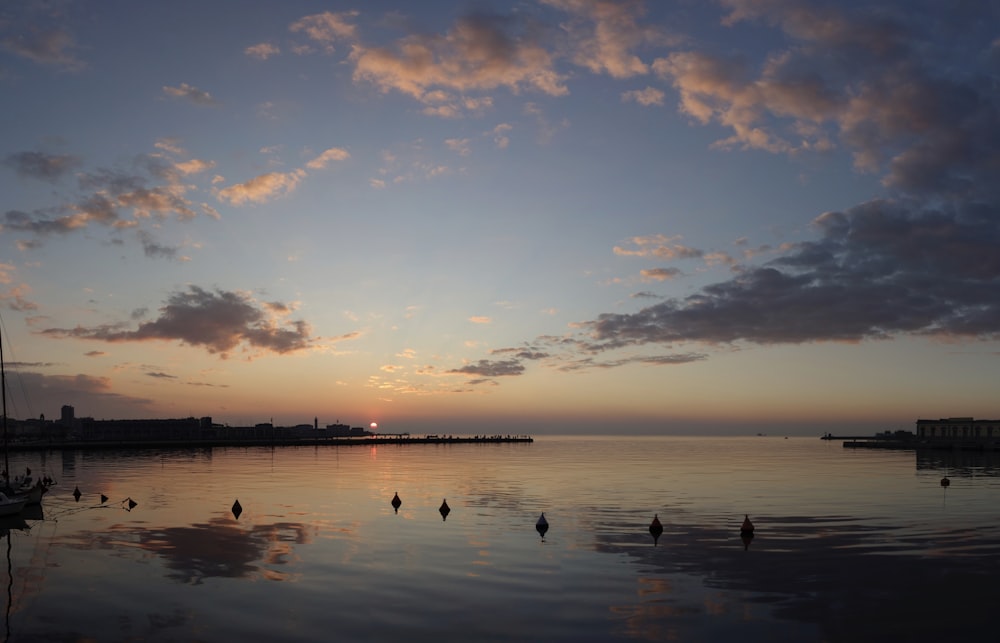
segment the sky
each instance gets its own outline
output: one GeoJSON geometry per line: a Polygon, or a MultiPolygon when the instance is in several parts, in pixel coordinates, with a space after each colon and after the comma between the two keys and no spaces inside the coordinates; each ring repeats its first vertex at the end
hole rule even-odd
{"type": "Polygon", "coordinates": [[[0,304],[11,416],[57,418],[63,405],[94,419],[203,417],[228,425],[377,422],[384,432],[501,433],[842,433],[913,429],[916,418],[999,417],[1000,353],[1000,2],[765,0],[286,1],[230,0],[161,2],[30,0],[0,6],[0,304]]]}

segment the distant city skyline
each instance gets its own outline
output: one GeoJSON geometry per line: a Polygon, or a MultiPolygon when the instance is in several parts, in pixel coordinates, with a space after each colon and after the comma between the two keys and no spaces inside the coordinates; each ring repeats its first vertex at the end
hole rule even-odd
{"type": "Polygon", "coordinates": [[[993,2],[762,0],[673,1],[531,0],[520,2],[240,2],[100,3],[29,0],[0,7],[0,115],[6,125],[0,147],[0,301],[11,417],[55,417],[64,403],[95,419],[210,417],[231,425],[377,422],[386,431],[489,433],[783,433],[912,429],[917,418],[1000,417],[994,389],[1000,367],[1000,4],[993,2]]]}

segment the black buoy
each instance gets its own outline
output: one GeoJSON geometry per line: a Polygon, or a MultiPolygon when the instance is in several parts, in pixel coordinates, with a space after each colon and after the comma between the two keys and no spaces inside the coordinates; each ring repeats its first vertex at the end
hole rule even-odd
{"type": "Polygon", "coordinates": [[[81,495],[82,495],[77,485],[74,490],[73,495],[76,501],[79,502],[81,495]]]}
{"type": "Polygon", "coordinates": [[[654,514],[654,518],[649,526],[649,531],[652,536],[654,540],[654,546],[658,543],[658,538],[662,535],[663,531],[663,527],[658,518],[658,514],[654,514]]]}
{"type": "Polygon", "coordinates": [[[231,510],[236,520],[238,520],[243,510],[237,498],[233,505],[231,510]]]}
{"type": "Polygon", "coordinates": [[[950,485],[950,481],[948,477],[946,476],[941,479],[940,484],[943,487],[947,487],[950,485]]]}
{"type": "Polygon", "coordinates": [[[444,499],[439,509],[440,514],[441,513],[443,521],[447,519],[447,517],[451,510],[446,501],[446,499],[444,499]]]}
{"type": "Polygon", "coordinates": [[[101,505],[108,501],[108,497],[102,493],[100,496],[101,505]]]}
{"type": "Polygon", "coordinates": [[[740,529],[740,536],[743,543],[745,551],[748,550],[749,545],[754,536],[754,526],[746,513],[745,517],[740,529]]]}
{"type": "Polygon", "coordinates": [[[544,512],[542,512],[536,524],[536,529],[543,539],[549,528],[549,524],[544,515],[544,512]]]}
{"type": "Polygon", "coordinates": [[[391,501],[392,506],[393,506],[396,513],[398,513],[398,510],[402,503],[398,495],[397,491],[391,501]]]}
{"type": "Polygon", "coordinates": [[[131,497],[127,498],[128,511],[130,511],[135,507],[137,506],[137,502],[132,499],[130,498],[131,497]]]}

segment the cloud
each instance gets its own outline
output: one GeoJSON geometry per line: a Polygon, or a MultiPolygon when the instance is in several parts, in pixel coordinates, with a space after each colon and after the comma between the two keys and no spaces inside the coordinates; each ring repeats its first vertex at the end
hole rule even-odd
{"type": "Polygon", "coordinates": [[[699,258],[705,255],[703,251],[677,243],[682,238],[678,236],[670,237],[663,234],[633,237],[628,241],[636,247],[632,249],[617,245],[613,249],[614,254],[619,256],[650,257],[665,260],[699,258]]]}
{"type": "Polygon", "coordinates": [[[64,405],[73,406],[77,417],[84,417],[98,411],[105,417],[125,418],[130,417],[150,417],[153,413],[153,399],[134,397],[115,392],[113,379],[106,377],[99,377],[83,374],[67,375],[61,374],[49,375],[26,369],[50,368],[56,365],[49,363],[22,364],[18,371],[19,386],[33,392],[32,406],[49,417],[59,417],[59,410],[64,405]]]}
{"type": "Polygon", "coordinates": [[[509,133],[513,130],[513,126],[508,123],[500,123],[494,127],[490,134],[492,135],[494,143],[498,149],[506,149],[510,143],[509,133]]]}
{"type": "Polygon", "coordinates": [[[797,243],[792,252],[758,267],[746,268],[731,280],[713,284],[684,299],[670,299],[632,314],[604,314],[582,326],[589,331],[595,350],[656,343],[692,342],[769,344],[886,339],[902,335],[913,335],[993,339],[1000,336],[1000,258],[994,250],[1000,242],[1000,221],[994,214],[945,212],[933,210],[912,214],[908,203],[882,199],[859,205],[845,212],[831,212],[818,217],[814,223],[821,233],[819,240],[797,243]]]}
{"type": "Polygon", "coordinates": [[[162,91],[170,97],[183,99],[197,105],[214,107],[220,105],[208,92],[201,90],[186,83],[181,83],[178,87],[163,86],[162,91]]]}
{"type": "Polygon", "coordinates": [[[14,25],[18,31],[13,35],[0,40],[0,44],[5,49],[17,55],[43,65],[59,67],[69,71],[75,71],[85,68],[86,64],[74,55],[75,43],[73,36],[63,28],[42,28],[32,25],[14,25]]]}
{"type": "MultiPolygon", "coordinates": [[[[995,179],[1000,163],[1000,98],[974,53],[987,50],[983,42],[956,41],[962,57],[929,41],[940,27],[960,31],[943,6],[921,5],[932,13],[904,19],[892,14],[816,7],[782,0],[725,0],[732,21],[757,19],[781,29],[793,44],[766,57],[762,64],[698,51],[676,52],[654,62],[652,68],[680,92],[680,107],[696,124],[721,125],[733,134],[719,145],[797,154],[841,145],[852,154],[855,168],[882,174],[888,195],[814,218],[812,238],[753,249],[741,239],[743,265],[724,251],[707,253],[666,235],[635,237],[613,249],[617,256],[669,260],[692,258],[729,266],[734,276],[703,287],[684,297],[666,297],[637,311],[605,313],[573,325],[568,335],[538,337],[531,344],[552,356],[546,361],[557,369],[610,368],[647,359],[649,363],[683,363],[707,358],[700,351],[663,356],[613,354],[622,350],[648,352],[685,343],[712,346],[797,344],[815,342],[856,342],[911,337],[990,341],[1000,338],[1000,185],[995,179]]],[[[654,270],[643,272],[647,277],[668,275],[654,270]]]]}
{"type": "Polygon", "coordinates": [[[383,92],[398,91],[430,105],[438,105],[450,99],[452,93],[463,94],[505,87],[515,93],[529,89],[553,96],[566,95],[565,77],[555,71],[553,57],[530,36],[531,30],[517,31],[516,20],[481,14],[463,17],[443,36],[411,35],[397,42],[393,48],[355,46],[350,56],[355,65],[354,80],[373,82],[383,92]]]}
{"type": "Polygon", "coordinates": [[[79,326],[71,329],[50,328],[42,331],[46,335],[64,338],[77,338],[109,342],[178,341],[193,346],[205,347],[210,353],[219,353],[224,358],[239,346],[282,354],[304,350],[311,347],[314,341],[310,334],[310,327],[306,322],[284,320],[285,315],[276,313],[274,305],[261,305],[246,294],[221,290],[209,291],[193,285],[186,290],[171,294],[156,320],[141,323],[133,330],[123,323],[87,328],[79,326]]]}
{"type": "Polygon", "coordinates": [[[743,60],[698,51],[676,52],[653,62],[653,69],[680,91],[680,109],[702,123],[718,123],[733,133],[716,144],[722,147],[745,147],[785,153],[830,149],[839,144],[851,150],[856,168],[866,172],[885,172],[883,183],[889,188],[910,193],[996,196],[997,142],[1000,138],[995,87],[978,61],[989,45],[970,28],[965,38],[956,37],[947,50],[930,38],[944,29],[956,35],[963,30],[962,13],[953,14],[946,6],[927,2],[919,14],[844,8],[840,4],[820,7],[782,1],[726,0],[728,25],[755,19],[781,29],[792,42],[786,49],[772,52],[758,68],[743,60]]]}
{"type": "Polygon", "coordinates": [[[666,281],[677,277],[683,274],[678,268],[657,268],[655,269],[645,269],[641,270],[641,274],[643,281],[666,281]]]}
{"type": "Polygon", "coordinates": [[[633,247],[615,247],[615,255],[668,259],[698,257],[732,266],[737,276],[708,286],[683,299],[671,298],[633,313],[607,313],[579,326],[588,333],[570,345],[579,350],[599,351],[652,344],[667,345],[680,342],[768,344],[885,339],[906,335],[992,339],[1000,336],[1000,260],[992,249],[1000,242],[1000,195],[994,175],[1000,165],[998,97],[973,69],[959,74],[940,60],[913,24],[890,14],[850,13],[832,6],[825,9],[785,1],[725,0],[729,24],[759,18],[782,29],[799,44],[769,56],[758,73],[744,60],[728,59],[700,52],[677,52],[652,65],[681,92],[681,109],[703,124],[717,122],[735,133],[721,144],[786,152],[827,148],[834,138],[851,149],[857,168],[886,172],[883,181],[895,194],[815,218],[819,239],[786,244],[783,255],[759,266],[740,266],[728,253],[705,254],[662,235],[632,238],[633,247]]]}
{"type": "Polygon", "coordinates": [[[523,365],[517,360],[510,360],[492,361],[483,359],[474,364],[469,364],[459,368],[447,371],[449,373],[471,375],[486,377],[490,378],[495,377],[512,376],[521,375],[525,369],[523,365]]]}
{"type": "Polygon", "coordinates": [[[274,172],[261,175],[241,184],[237,184],[218,190],[216,195],[219,200],[234,205],[242,205],[248,203],[262,203],[282,195],[292,192],[305,176],[305,171],[300,169],[288,173],[274,172]]]}
{"type": "Polygon", "coordinates": [[[446,146],[452,151],[462,156],[468,156],[471,152],[470,143],[470,139],[466,138],[457,139],[456,137],[451,139],[446,139],[445,142],[446,146]]]}
{"type": "Polygon", "coordinates": [[[0,301],[10,310],[23,312],[36,310],[40,307],[28,298],[33,289],[27,284],[23,283],[12,287],[4,291],[0,291],[0,301]]]}
{"type": "Polygon", "coordinates": [[[549,353],[530,348],[504,348],[491,351],[491,354],[496,355],[502,355],[509,354],[520,360],[540,360],[550,357],[549,353]]]}
{"type": "Polygon", "coordinates": [[[571,19],[561,25],[572,41],[572,56],[575,63],[596,74],[606,73],[614,78],[623,79],[648,73],[649,67],[631,50],[646,44],[656,44],[664,42],[667,38],[654,27],[638,25],[636,19],[642,15],[642,4],[634,1],[590,0],[541,0],[545,4],[570,13],[571,19]]]}
{"type": "Polygon", "coordinates": [[[331,148],[326,150],[321,154],[307,163],[305,167],[315,170],[322,169],[328,166],[329,163],[336,161],[343,161],[350,158],[350,153],[344,149],[338,148],[331,148]]]}
{"type": "Polygon", "coordinates": [[[81,160],[77,157],[70,155],[55,155],[33,151],[24,151],[9,155],[4,161],[3,164],[14,169],[20,176],[39,179],[53,182],[81,165],[81,160]]]}
{"type": "MultiPolygon", "coordinates": [[[[289,26],[289,30],[295,33],[302,33],[314,42],[319,44],[325,53],[334,53],[333,43],[339,41],[353,41],[356,37],[356,26],[349,21],[359,15],[358,10],[338,13],[326,12],[303,17],[289,26]]],[[[310,48],[298,48],[298,53],[310,53],[310,48]]]]}
{"type": "Polygon", "coordinates": [[[476,324],[491,324],[493,320],[488,316],[473,316],[468,319],[469,322],[476,324]]]}
{"type": "Polygon", "coordinates": [[[192,159],[190,160],[176,163],[173,167],[183,175],[188,175],[200,173],[216,167],[216,163],[213,161],[207,161],[196,159],[192,159]]]}
{"type": "Polygon", "coordinates": [[[634,364],[642,364],[656,366],[664,366],[686,364],[705,360],[708,356],[702,353],[685,353],[680,354],[645,356],[636,356],[626,357],[614,360],[601,361],[590,357],[571,361],[559,365],[556,369],[562,372],[572,372],[596,369],[611,369],[634,364]]]}
{"type": "Polygon", "coordinates": [[[623,102],[627,102],[632,101],[644,106],[663,106],[665,101],[665,93],[661,90],[651,87],[647,87],[642,90],[635,90],[627,91],[622,94],[622,98],[623,102]]]}
{"type": "Polygon", "coordinates": [[[247,47],[244,52],[247,56],[261,60],[265,60],[280,53],[280,49],[278,46],[267,43],[259,43],[259,44],[247,47]]]}
{"type": "Polygon", "coordinates": [[[150,188],[142,188],[129,192],[119,194],[115,202],[116,207],[131,208],[135,216],[145,218],[155,214],[161,216],[173,213],[183,220],[196,217],[196,212],[190,207],[191,203],[182,196],[186,189],[183,185],[169,185],[150,188]]]}
{"type": "MultiPolygon", "coordinates": [[[[137,234],[142,245],[145,256],[152,258],[159,258],[174,259],[178,258],[179,248],[162,245],[156,242],[150,233],[141,229],[137,234]]],[[[179,258],[183,260],[187,258],[183,257],[179,258]]]]}

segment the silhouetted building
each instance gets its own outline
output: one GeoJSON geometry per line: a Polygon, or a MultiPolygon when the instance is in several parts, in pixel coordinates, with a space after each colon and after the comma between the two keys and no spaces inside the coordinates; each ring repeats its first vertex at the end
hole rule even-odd
{"type": "Polygon", "coordinates": [[[918,439],[930,443],[939,442],[959,444],[966,443],[973,443],[992,448],[1000,447],[1000,420],[976,420],[971,417],[955,417],[935,420],[917,420],[916,432],[918,439]]]}

